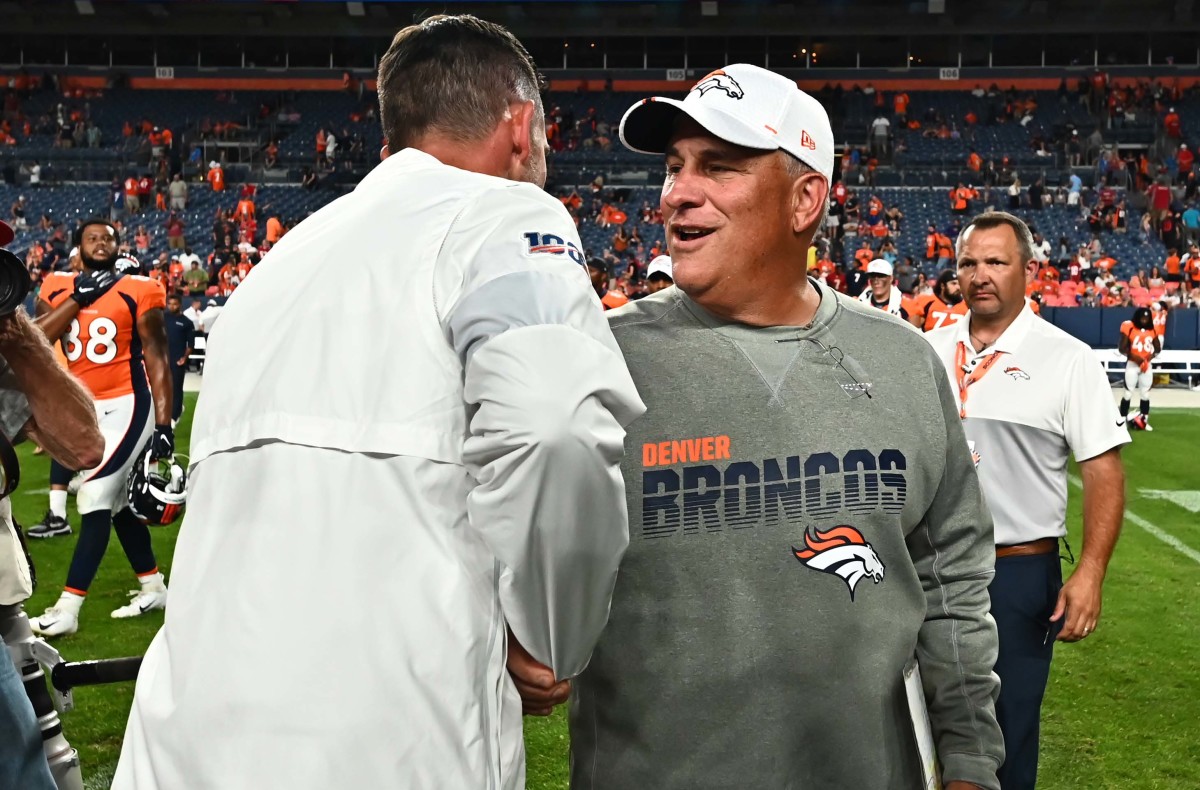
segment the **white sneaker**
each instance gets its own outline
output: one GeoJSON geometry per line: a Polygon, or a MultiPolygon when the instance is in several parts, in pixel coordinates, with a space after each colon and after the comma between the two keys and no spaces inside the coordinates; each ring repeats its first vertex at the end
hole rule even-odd
{"type": "Polygon", "coordinates": [[[45,610],[43,614],[28,621],[34,633],[40,636],[51,637],[73,634],[78,630],[78,615],[66,609],[52,607],[45,610]]]}
{"type": "Polygon", "coordinates": [[[165,609],[167,597],[167,587],[160,582],[155,585],[151,585],[144,589],[130,591],[131,601],[128,605],[118,608],[111,613],[111,617],[120,619],[136,617],[155,609],[165,609]]]}

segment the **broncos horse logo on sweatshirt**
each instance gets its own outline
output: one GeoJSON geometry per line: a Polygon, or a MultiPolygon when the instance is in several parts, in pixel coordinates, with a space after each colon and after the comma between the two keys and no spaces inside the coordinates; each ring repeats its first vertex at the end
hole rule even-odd
{"type": "Polygon", "coordinates": [[[823,572],[839,576],[847,585],[853,601],[857,584],[864,578],[869,577],[877,584],[883,580],[885,569],[884,565],[873,548],[865,539],[860,531],[850,525],[840,525],[825,531],[816,530],[806,531],[804,537],[805,549],[792,548],[793,555],[805,566],[823,572]]]}

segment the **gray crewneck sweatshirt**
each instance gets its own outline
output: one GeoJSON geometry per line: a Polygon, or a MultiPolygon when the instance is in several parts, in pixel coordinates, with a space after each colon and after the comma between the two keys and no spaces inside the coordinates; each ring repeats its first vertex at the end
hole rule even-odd
{"type": "Polygon", "coordinates": [[[987,591],[994,563],[992,528],[943,368],[924,339],[892,317],[824,289],[815,321],[807,327],[756,328],[720,321],[673,287],[610,313],[610,322],[649,412],[628,429],[624,469],[632,539],[617,578],[610,619],[587,670],[575,681],[570,713],[572,790],[702,790],[706,788],[918,789],[920,772],[902,680],[902,670],[914,652],[919,658],[943,774],[994,790],[1004,745],[994,714],[996,640],[987,591]]]}

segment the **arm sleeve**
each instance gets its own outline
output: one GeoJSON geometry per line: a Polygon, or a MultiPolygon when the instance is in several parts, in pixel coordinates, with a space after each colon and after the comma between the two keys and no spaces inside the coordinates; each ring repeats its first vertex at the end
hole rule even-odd
{"type": "Polygon", "coordinates": [[[992,521],[985,503],[946,375],[939,365],[934,371],[946,430],[946,461],[935,496],[921,523],[906,540],[926,597],[926,617],[918,636],[917,655],[944,781],[964,780],[991,790],[999,790],[997,771],[1004,757],[1003,738],[995,715],[995,701],[999,692],[999,680],[993,670],[998,654],[998,634],[990,612],[988,586],[994,574],[995,553],[992,521]]]}
{"type": "Polygon", "coordinates": [[[1096,361],[1089,349],[1078,353],[1068,373],[1069,380],[1063,414],[1063,428],[1066,441],[1077,462],[1087,460],[1131,441],[1127,428],[1116,423],[1119,417],[1105,369],[1096,361]]]}
{"type": "Polygon", "coordinates": [[[500,568],[500,598],[507,622],[522,645],[563,679],[583,671],[606,620],[618,564],[628,542],[627,509],[619,465],[623,455],[624,427],[645,411],[585,272],[574,226],[563,208],[532,187],[513,187],[486,192],[459,215],[444,242],[435,275],[435,299],[444,331],[464,366],[464,398],[473,413],[462,456],[477,484],[468,497],[468,519],[494,553],[500,568]]]}

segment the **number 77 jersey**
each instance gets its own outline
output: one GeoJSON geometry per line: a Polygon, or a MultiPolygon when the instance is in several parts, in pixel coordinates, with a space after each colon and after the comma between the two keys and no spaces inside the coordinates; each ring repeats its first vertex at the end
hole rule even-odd
{"type": "MultiPolygon", "coordinates": [[[[165,290],[161,284],[140,275],[123,275],[110,290],[90,306],[81,309],[62,340],[69,371],[89,389],[96,401],[149,390],[137,320],[149,310],[165,308],[165,290]]],[[[55,309],[73,294],[76,274],[69,272],[56,272],[45,277],[38,297],[55,309]]]]}

